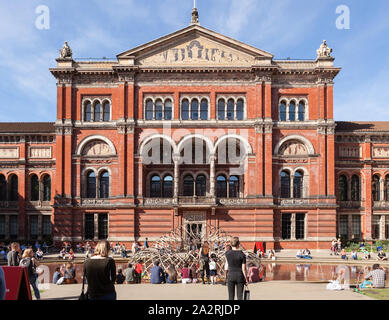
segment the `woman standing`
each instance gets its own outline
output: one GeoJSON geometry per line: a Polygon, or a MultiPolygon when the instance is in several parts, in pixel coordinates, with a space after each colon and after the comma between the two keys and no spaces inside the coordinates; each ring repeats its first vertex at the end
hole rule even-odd
{"type": "Polygon", "coordinates": [[[114,260],[109,255],[110,247],[108,241],[100,241],[96,246],[94,255],[89,259],[84,262],[84,276],[86,276],[88,287],[87,291],[90,299],[93,300],[116,300],[117,297],[114,285],[116,280],[116,266],[114,260]]]}
{"type": "Polygon", "coordinates": [[[210,284],[210,277],[209,258],[209,251],[210,251],[208,242],[206,241],[204,241],[199,253],[201,261],[202,259],[204,264],[202,271],[201,278],[202,276],[202,283],[205,284],[204,278],[204,274],[205,274],[207,279],[207,283],[210,284]]]}
{"type": "Polygon", "coordinates": [[[235,286],[237,289],[237,296],[238,300],[243,300],[243,294],[244,286],[248,284],[246,269],[246,257],[244,253],[239,248],[240,242],[238,237],[234,237],[231,242],[232,250],[226,252],[226,256],[228,264],[228,271],[227,280],[228,288],[229,300],[234,300],[235,294],[235,286]]]}
{"type": "Polygon", "coordinates": [[[38,275],[36,271],[37,263],[34,257],[34,253],[32,249],[25,249],[23,253],[22,258],[19,265],[27,268],[27,270],[29,281],[34,291],[35,296],[37,300],[40,300],[40,294],[39,290],[37,286],[37,281],[38,275]]]}

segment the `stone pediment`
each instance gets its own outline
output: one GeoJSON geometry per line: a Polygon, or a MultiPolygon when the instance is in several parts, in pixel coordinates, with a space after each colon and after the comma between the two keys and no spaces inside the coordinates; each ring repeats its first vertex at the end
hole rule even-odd
{"type": "Polygon", "coordinates": [[[223,36],[205,28],[195,25],[187,28],[134,49],[118,55],[118,61],[122,64],[136,65],[142,67],[224,67],[222,66],[230,67],[234,66],[241,67],[249,67],[259,64],[270,64],[273,56],[266,52],[227,37],[223,36]]]}

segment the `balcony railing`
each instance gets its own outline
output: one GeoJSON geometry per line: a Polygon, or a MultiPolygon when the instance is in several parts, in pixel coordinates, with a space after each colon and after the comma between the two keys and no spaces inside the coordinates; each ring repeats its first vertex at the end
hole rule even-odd
{"type": "Polygon", "coordinates": [[[340,207],[343,208],[349,208],[347,209],[354,208],[360,208],[361,206],[361,201],[340,201],[338,202],[340,207]]]}
{"type": "Polygon", "coordinates": [[[389,201],[374,201],[373,203],[373,207],[376,208],[382,208],[389,209],[389,201]]]}
{"type": "Polygon", "coordinates": [[[43,201],[39,200],[37,201],[30,201],[27,203],[27,207],[31,208],[35,208],[50,207],[50,203],[52,202],[48,201],[43,201]]]}
{"type": "Polygon", "coordinates": [[[243,198],[219,198],[218,201],[219,204],[227,206],[240,205],[248,204],[247,203],[247,199],[243,198]]]}
{"type": "Polygon", "coordinates": [[[173,203],[174,198],[144,198],[143,201],[143,205],[148,206],[171,206],[173,203]]]}
{"type": "Polygon", "coordinates": [[[16,201],[0,201],[0,208],[18,208],[18,202],[16,201]]]}
{"type": "Polygon", "coordinates": [[[204,197],[180,196],[178,199],[178,203],[181,205],[215,205],[216,203],[216,199],[213,197],[204,197]]]}

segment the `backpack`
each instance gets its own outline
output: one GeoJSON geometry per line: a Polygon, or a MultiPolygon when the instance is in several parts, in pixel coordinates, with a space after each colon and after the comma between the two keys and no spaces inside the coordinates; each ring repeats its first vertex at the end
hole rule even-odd
{"type": "Polygon", "coordinates": [[[31,258],[24,258],[20,261],[19,266],[24,267],[26,267],[28,271],[28,275],[31,276],[35,275],[36,273],[34,265],[31,258]]]}

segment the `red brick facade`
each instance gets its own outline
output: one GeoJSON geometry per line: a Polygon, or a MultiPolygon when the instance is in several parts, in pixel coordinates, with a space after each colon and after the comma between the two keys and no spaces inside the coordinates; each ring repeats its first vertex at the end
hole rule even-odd
{"type": "Polygon", "coordinates": [[[389,125],[373,123],[336,123],[333,118],[333,80],[340,69],[333,66],[333,59],[325,43],[319,48],[317,60],[274,60],[272,55],[194,24],[177,32],[118,55],[116,61],[73,61],[71,52],[65,47],[51,72],[57,80],[57,119],[55,123],[0,124],[0,198],[0,238],[41,239],[51,235],[55,242],[105,238],[109,240],[129,243],[147,237],[152,241],[175,228],[188,224],[217,226],[233,235],[238,235],[250,248],[253,241],[266,241],[268,248],[327,248],[330,241],[337,236],[371,239],[388,237],[386,216],[389,212],[385,177],[388,172],[389,148],[389,125]],[[160,143],[166,146],[168,163],[148,163],[140,152],[160,143]],[[200,162],[182,163],[186,148],[190,149],[193,143],[200,143],[205,153],[200,162]],[[230,141],[235,141],[239,147],[239,163],[230,160],[225,164],[221,159],[230,141]],[[13,174],[18,177],[17,186],[18,200],[12,199],[12,178],[13,174]],[[379,175],[378,191],[372,180],[375,174],[379,175]],[[188,121],[185,114],[185,98],[189,102],[188,121]],[[238,174],[231,170],[239,167],[243,168],[238,174]],[[47,174],[52,180],[49,188],[47,174]],[[190,194],[192,182],[194,196],[190,194]],[[223,98],[225,109],[221,112],[223,98]],[[47,202],[47,192],[52,193],[47,202]]]}

